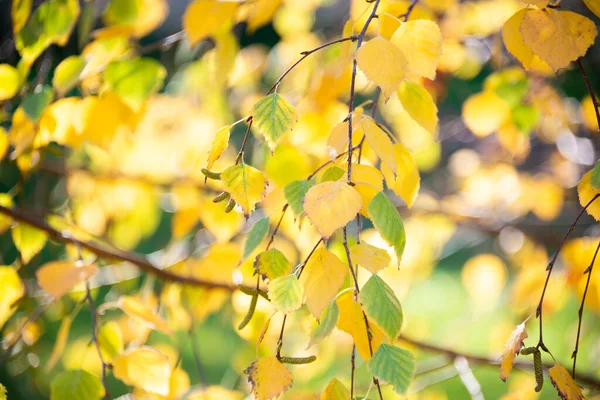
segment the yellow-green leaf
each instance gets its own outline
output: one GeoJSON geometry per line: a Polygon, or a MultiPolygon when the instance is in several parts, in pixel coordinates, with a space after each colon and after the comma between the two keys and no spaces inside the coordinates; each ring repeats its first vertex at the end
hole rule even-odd
{"type": "Polygon", "coordinates": [[[226,125],[221,128],[216,132],[215,137],[210,150],[208,154],[208,158],[207,169],[211,169],[215,161],[221,156],[223,152],[228,146],[229,142],[231,125],[226,125]]]}
{"type": "Polygon", "coordinates": [[[370,372],[379,379],[392,385],[395,392],[401,395],[405,394],[410,384],[415,372],[415,359],[411,352],[392,345],[382,344],[373,355],[373,357],[368,361],[367,366],[370,372]]]}
{"type": "Polygon", "coordinates": [[[66,58],[56,67],[52,81],[53,87],[60,96],[64,95],[77,85],[79,77],[85,66],[85,60],[80,56],[71,56],[66,58]]]}
{"type": "Polygon", "coordinates": [[[243,255],[242,258],[245,259],[257,248],[267,235],[269,230],[269,218],[265,217],[256,222],[252,227],[248,233],[247,238],[245,242],[243,255]]]}
{"type": "Polygon", "coordinates": [[[303,287],[298,280],[295,274],[291,274],[282,277],[276,278],[269,282],[268,289],[269,298],[274,307],[279,311],[283,313],[288,313],[299,309],[303,303],[304,291],[303,287]]]}
{"type": "Polygon", "coordinates": [[[168,14],[168,4],[167,0],[112,0],[106,9],[102,17],[105,24],[114,27],[117,32],[130,34],[136,37],[141,37],[151,32],[163,23],[168,14]]]}
{"type": "Polygon", "coordinates": [[[257,273],[261,274],[265,278],[272,280],[276,278],[281,277],[290,273],[291,264],[281,251],[273,248],[260,253],[256,258],[254,265],[256,269],[257,273]]]}
{"type": "Polygon", "coordinates": [[[0,101],[10,99],[16,95],[21,85],[21,80],[20,75],[17,69],[12,66],[8,64],[0,64],[0,101]]]}
{"type": "Polygon", "coordinates": [[[11,16],[13,29],[13,33],[16,35],[25,25],[30,15],[33,1],[31,0],[14,0],[12,3],[11,12],[11,16]]]}
{"type": "Polygon", "coordinates": [[[127,384],[158,395],[167,396],[170,390],[170,379],[172,371],[167,357],[151,347],[141,347],[127,350],[113,361],[113,373],[116,378],[127,384]]]}
{"type": "Polygon", "coordinates": [[[79,265],[79,263],[68,261],[54,261],[45,264],[35,272],[39,285],[48,293],[57,298],[61,297],[68,292],[79,283],[88,279],[98,272],[98,268],[96,264],[79,265]]]}
{"type": "Polygon", "coordinates": [[[350,393],[346,387],[338,380],[334,378],[334,379],[330,381],[324,390],[321,395],[320,400],[346,400],[350,398],[350,393]]]}
{"type": "Polygon", "coordinates": [[[413,120],[435,137],[438,123],[437,107],[430,93],[419,84],[408,81],[404,81],[399,87],[397,91],[398,97],[404,109],[413,120]]]}
{"type": "Polygon", "coordinates": [[[50,386],[51,391],[50,396],[50,400],[61,400],[65,399],[82,400],[101,400],[105,395],[105,390],[100,378],[82,369],[80,370],[71,370],[63,371],[52,379],[50,386]]]}
{"type": "Polygon", "coordinates": [[[12,315],[16,309],[14,304],[25,294],[25,288],[17,272],[13,267],[7,266],[0,266],[0,330],[12,315]]]}
{"type": "Polygon", "coordinates": [[[402,326],[403,316],[401,305],[394,292],[378,275],[374,273],[361,290],[359,296],[359,300],[367,316],[375,322],[383,331],[392,342],[396,339],[402,326]]]}
{"type": "Polygon", "coordinates": [[[305,292],[307,306],[309,310],[315,318],[319,319],[323,311],[331,300],[336,296],[344,281],[349,269],[338,257],[325,248],[319,247],[312,255],[305,266],[302,274],[300,280],[305,292]]]}
{"type": "Polygon", "coordinates": [[[264,194],[267,182],[264,177],[262,172],[252,167],[247,165],[243,163],[227,168],[221,175],[225,190],[229,192],[231,196],[242,208],[246,217],[255,209],[255,204],[261,200],[264,194]]]}
{"type": "Polygon", "coordinates": [[[326,337],[332,332],[336,325],[339,317],[339,309],[336,301],[331,301],[323,311],[315,326],[311,330],[309,347],[317,343],[326,337]]]}
{"type": "Polygon", "coordinates": [[[7,400],[7,391],[4,385],[0,384],[0,400],[7,400]]]}
{"type": "MultiPolygon", "coordinates": [[[[591,183],[592,171],[588,171],[586,174],[584,174],[579,183],[577,189],[580,203],[582,207],[587,205],[596,195],[600,193],[600,189],[594,188],[591,183]]],[[[593,217],[598,221],[600,221],[600,199],[596,199],[592,204],[587,207],[586,212],[593,217]]]]}
{"type": "Polygon", "coordinates": [[[356,59],[358,66],[363,72],[368,79],[378,85],[381,89],[386,100],[390,98],[394,91],[405,77],[405,72],[407,65],[406,56],[398,47],[378,35],[359,48],[356,54],[356,59]]]}
{"type": "Polygon", "coordinates": [[[108,321],[101,326],[98,332],[98,343],[105,362],[110,362],[120,354],[123,352],[124,345],[122,332],[117,322],[113,321],[108,321]]]}
{"type": "Polygon", "coordinates": [[[575,382],[567,370],[560,364],[557,363],[548,371],[550,380],[557,390],[561,399],[568,400],[583,400],[584,398],[581,387],[575,382]]]}
{"type": "Polygon", "coordinates": [[[375,227],[386,242],[391,246],[393,246],[398,260],[398,264],[400,263],[406,242],[405,230],[400,216],[396,208],[384,192],[379,192],[369,204],[368,209],[369,215],[375,227]]]}
{"type": "Polygon", "coordinates": [[[43,231],[26,224],[21,223],[14,227],[13,226],[11,233],[14,244],[21,254],[22,261],[26,264],[38,253],[42,250],[47,241],[47,234],[43,231]]]}
{"type": "Polygon", "coordinates": [[[294,181],[288,184],[284,189],[285,197],[295,216],[297,217],[304,212],[303,203],[305,196],[309,189],[315,185],[315,179],[311,179],[309,180],[304,180],[294,181]]]}
{"type": "Polygon", "coordinates": [[[207,0],[197,0],[188,5],[183,18],[183,26],[192,47],[201,40],[206,38],[231,26],[233,17],[237,9],[238,3],[234,2],[207,0]]]}
{"type": "Polygon", "coordinates": [[[290,104],[282,97],[275,92],[259,100],[252,108],[253,124],[256,125],[261,133],[265,138],[272,152],[281,137],[291,130],[297,120],[297,115],[294,107],[290,104]]]}
{"type": "Polygon", "coordinates": [[[355,245],[350,248],[352,259],[358,264],[370,271],[371,273],[375,274],[384,268],[388,267],[391,261],[391,257],[385,250],[364,242],[359,244],[355,245]]]}
{"type": "Polygon", "coordinates": [[[243,372],[248,375],[248,381],[251,385],[253,394],[257,400],[268,400],[276,398],[286,391],[293,384],[293,377],[291,372],[280,362],[274,357],[265,357],[255,361],[243,372]]]}
{"type": "Polygon", "coordinates": [[[430,79],[435,79],[437,67],[441,57],[443,40],[439,26],[433,21],[422,19],[412,21],[404,22],[395,32],[390,40],[392,44],[398,47],[405,57],[406,61],[406,73],[408,77],[424,77],[430,79]]]}

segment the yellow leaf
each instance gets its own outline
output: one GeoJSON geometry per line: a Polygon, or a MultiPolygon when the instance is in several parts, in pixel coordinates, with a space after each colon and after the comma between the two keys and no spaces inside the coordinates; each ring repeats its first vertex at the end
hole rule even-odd
{"type": "Polygon", "coordinates": [[[350,186],[344,181],[328,181],[316,185],[309,189],[304,200],[304,209],[311,223],[319,232],[323,238],[328,239],[338,229],[344,226],[353,219],[360,210],[362,206],[362,199],[359,193],[350,186]]]}
{"type": "Polygon", "coordinates": [[[589,9],[599,18],[600,18],[600,1],[598,0],[584,0],[584,2],[589,9]]]}
{"type": "Polygon", "coordinates": [[[320,400],[345,400],[350,398],[350,393],[342,383],[336,379],[332,379],[328,384],[324,390],[321,395],[320,400]]]}
{"type": "Polygon", "coordinates": [[[395,32],[400,26],[402,22],[394,16],[388,13],[382,12],[384,13],[378,13],[378,18],[379,24],[378,31],[378,35],[389,41],[395,32]]]}
{"type": "Polygon", "coordinates": [[[9,266],[0,266],[0,330],[12,315],[16,309],[14,306],[15,302],[23,296],[25,292],[24,286],[16,270],[9,266]]]}
{"type": "Polygon", "coordinates": [[[553,367],[549,369],[549,377],[552,383],[558,391],[560,397],[565,400],[583,400],[584,398],[581,388],[578,385],[573,379],[567,370],[560,364],[556,363],[553,367]]]}
{"type": "Polygon", "coordinates": [[[322,312],[333,298],[337,295],[339,290],[343,284],[348,271],[348,266],[342,262],[339,258],[325,248],[318,248],[311,257],[306,265],[300,278],[300,282],[304,288],[307,308],[318,320],[322,312]]]}
{"type": "Polygon", "coordinates": [[[127,384],[146,391],[164,396],[169,395],[170,387],[171,368],[167,357],[153,348],[147,347],[142,347],[135,349],[129,349],[113,361],[113,373],[115,377],[127,384]]]}
{"type": "Polygon", "coordinates": [[[122,296],[115,302],[111,302],[105,303],[98,308],[100,313],[109,308],[119,308],[129,316],[137,320],[142,322],[149,327],[164,333],[171,333],[171,330],[166,321],[156,314],[148,307],[136,298],[129,296],[122,296]]]}
{"type": "Polygon", "coordinates": [[[26,224],[20,223],[11,230],[14,245],[20,252],[23,263],[26,264],[38,253],[42,250],[47,241],[47,234],[43,231],[26,224]]]}
{"type": "Polygon", "coordinates": [[[191,45],[193,46],[202,40],[230,26],[238,5],[238,3],[232,2],[225,2],[210,0],[196,0],[188,6],[183,17],[183,26],[191,45]]]}
{"type": "Polygon", "coordinates": [[[16,35],[25,25],[30,15],[33,1],[31,0],[16,0],[12,2],[11,15],[12,22],[13,26],[13,33],[16,35]]]}
{"type": "MultiPolygon", "coordinates": [[[[0,162],[4,157],[8,149],[9,145],[9,141],[7,133],[4,129],[4,128],[0,127],[0,162]]],[[[2,231],[1,227],[0,231],[2,231]]]]}
{"type": "Polygon", "coordinates": [[[393,149],[397,167],[396,168],[395,175],[385,164],[382,169],[388,187],[404,200],[408,208],[411,208],[415,201],[420,187],[420,176],[417,164],[412,154],[406,147],[399,143],[393,144],[393,149]]]}
{"type": "Polygon", "coordinates": [[[523,3],[528,4],[534,5],[539,8],[541,9],[547,7],[547,6],[549,2],[548,0],[522,0],[523,3]]]}
{"type": "Polygon", "coordinates": [[[248,375],[248,381],[252,388],[252,392],[257,400],[267,400],[275,398],[279,396],[287,390],[293,383],[293,377],[291,372],[280,362],[274,357],[265,357],[255,361],[243,372],[248,375]]]}
{"type": "Polygon", "coordinates": [[[363,116],[361,123],[364,133],[369,144],[377,155],[381,160],[383,164],[387,166],[390,170],[395,172],[397,168],[396,158],[394,153],[392,140],[388,136],[375,122],[373,119],[367,116],[363,116]]]}
{"type": "Polygon", "coordinates": [[[265,188],[267,183],[262,172],[252,167],[247,165],[243,163],[227,168],[221,175],[225,190],[229,192],[231,196],[242,208],[246,217],[255,209],[255,204],[261,200],[265,192],[265,188]]]}
{"type": "MultiPolygon", "coordinates": [[[[327,141],[330,153],[334,153],[333,156],[341,154],[347,151],[348,147],[348,121],[344,121],[339,123],[333,128],[327,141]]],[[[353,133],[352,146],[357,146],[363,138],[363,131],[360,123],[364,109],[358,107],[352,114],[353,122],[352,129],[353,127],[353,133]]]]}
{"type": "Polygon", "coordinates": [[[59,328],[51,354],[47,362],[45,367],[45,371],[50,371],[56,364],[60,358],[64,350],[68,340],[68,338],[73,318],[69,315],[62,318],[61,324],[59,328]]]}
{"type": "MultiPolygon", "coordinates": [[[[582,207],[587,205],[600,191],[599,189],[592,187],[591,182],[591,177],[592,171],[590,171],[584,174],[579,183],[577,188],[579,197],[579,200],[582,207]]],[[[586,210],[586,212],[593,217],[598,221],[600,221],[600,199],[596,199],[586,210]]]]}
{"type": "Polygon", "coordinates": [[[383,190],[383,175],[378,169],[372,166],[363,164],[352,164],[352,182],[356,184],[352,187],[361,195],[362,201],[361,214],[368,217],[367,207],[373,197],[379,192],[383,190]]]}
{"type": "Polygon", "coordinates": [[[465,263],[461,272],[461,278],[464,286],[477,304],[494,304],[498,299],[504,287],[507,277],[507,269],[503,261],[496,255],[489,253],[483,253],[471,258],[465,263]]]}
{"type": "Polygon", "coordinates": [[[538,55],[540,59],[548,63],[555,71],[568,66],[570,62],[574,61],[585,54],[594,41],[597,34],[597,28],[591,20],[579,14],[568,11],[559,11],[552,9],[528,9],[524,16],[520,28],[524,44],[529,47],[534,54],[538,55]]]}
{"type": "Polygon", "coordinates": [[[350,334],[353,338],[357,349],[362,358],[366,361],[371,360],[371,347],[374,354],[384,340],[384,336],[380,329],[375,324],[371,323],[369,325],[372,335],[371,344],[369,347],[369,338],[367,331],[364,315],[359,303],[355,302],[353,298],[353,294],[351,290],[347,290],[338,296],[336,300],[340,313],[338,321],[336,326],[341,330],[350,334]]]}
{"type": "Polygon", "coordinates": [[[430,93],[419,84],[408,81],[404,81],[397,90],[398,97],[404,109],[413,120],[435,137],[438,123],[437,107],[430,93]]]}
{"type": "Polygon", "coordinates": [[[75,149],[79,149],[83,142],[83,137],[76,132],[73,122],[73,115],[78,109],[81,99],[74,97],[69,97],[58,100],[47,107],[40,118],[38,135],[36,136],[34,145],[36,148],[43,147],[52,142],[54,142],[71,147],[75,149]]]}
{"type": "Polygon", "coordinates": [[[78,263],[70,261],[57,261],[47,263],[35,272],[39,285],[48,293],[57,298],[59,298],[70,291],[75,285],[88,279],[99,271],[96,264],[78,265],[78,263]]]}
{"type": "Polygon", "coordinates": [[[356,54],[356,59],[358,66],[364,73],[369,80],[380,86],[386,100],[390,98],[394,91],[405,77],[405,72],[407,63],[405,54],[396,46],[384,38],[377,36],[366,43],[359,48],[356,54]]]}
{"type": "Polygon", "coordinates": [[[282,0],[257,0],[251,3],[250,2],[251,9],[248,16],[247,23],[247,30],[249,34],[251,34],[261,27],[267,24],[272,20],[275,13],[282,4],[282,0]]]}
{"type": "Polygon", "coordinates": [[[581,109],[582,119],[584,124],[587,129],[593,132],[597,132],[600,128],[599,127],[594,105],[591,96],[587,95],[581,102],[581,109]]]}
{"type": "Polygon", "coordinates": [[[54,75],[52,80],[52,84],[59,96],[63,96],[69,91],[77,85],[81,73],[85,66],[85,59],[79,56],[70,56],[61,61],[54,71],[54,75]]]}
{"type": "Polygon", "coordinates": [[[364,242],[359,244],[355,245],[350,248],[352,259],[358,264],[372,273],[375,274],[382,269],[388,267],[391,262],[391,258],[387,251],[364,242]]]}
{"type": "Polygon", "coordinates": [[[113,321],[108,321],[101,326],[97,335],[99,348],[105,362],[112,362],[114,358],[123,352],[124,343],[123,342],[123,334],[117,322],[113,321]]]}
{"type": "Polygon", "coordinates": [[[520,323],[512,332],[508,340],[505,345],[502,355],[501,365],[500,372],[500,377],[504,382],[511,372],[513,367],[513,362],[515,357],[519,352],[523,344],[523,340],[528,337],[525,328],[525,323],[520,323]]]}
{"type": "Polygon", "coordinates": [[[510,107],[508,103],[493,92],[489,91],[486,91],[470,96],[463,105],[462,110],[462,117],[467,127],[477,136],[482,137],[487,136],[499,129],[510,116],[510,107]]]}
{"type": "Polygon", "coordinates": [[[440,60],[442,52],[442,45],[443,39],[438,25],[433,21],[421,19],[402,23],[389,41],[395,45],[401,50],[406,60],[406,74],[410,77],[423,77],[434,80],[436,74],[436,70],[440,60]]]}
{"type": "Polygon", "coordinates": [[[213,142],[210,150],[208,154],[208,160],[207,169],[211,169],[215,161],[220,157],[223,152],[227,147],[229,143],[231,125],[226,125],[218,130],[215,135],[215,138],[213,142]]]}
{"type": "Polygon", "coordinates": [[[528,9],[522,9],[516,13],[505,22],[502,29],[502,34],[504,43],[507,49],[523,66],[526,70],[538,72],[544,75],[551,74],[553,73],[552,69],[546,62],[541,60],[538,55],[533,54],[531,50],[524,42],[523,36],[521,34],[520,29],[524,16],[528,9]]]}
{"type": "Polygon", "coordinates": [[[8,64],[0,64],[0,101],[6,100],[11,98],[16,95],[21,85],[21,80],[20,75],[17,69],[12,66],[8,64]]]}

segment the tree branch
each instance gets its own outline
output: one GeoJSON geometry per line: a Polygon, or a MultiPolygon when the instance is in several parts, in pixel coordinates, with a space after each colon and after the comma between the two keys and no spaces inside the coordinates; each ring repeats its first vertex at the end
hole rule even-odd
{"type": "Polygon", "coordinates": [[[597,99],[587,75],[584,69],[580,59],[578,59],[577,64],[581,72],[587,88],[593,104],[596,117],[599,128],[597,132],[600,133],[600,104],[597,99]]]}

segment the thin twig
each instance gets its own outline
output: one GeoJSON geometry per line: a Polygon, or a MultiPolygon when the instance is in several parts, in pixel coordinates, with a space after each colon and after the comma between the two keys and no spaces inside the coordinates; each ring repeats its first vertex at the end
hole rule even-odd
{"type": "Polygon", "coordinates": [[[583,294],[581,304],[578,313],[578,326],[576,339],[575,346],[574,350],[572,354],[573,361],[572,374],[573,379],[575,379],[576,373],[576,369],[577,355],[578,353],[580,336],[582,325],[583,314],[585,302],[590,282],[592,273],[596,258],[600,249],[600,241],[599,241],[592,259],[589,266],[585,269],[584,274],[588,274],[585,288],[583,294]]]}
{"type": "Polygon", "coordinates": [[[248,124],[248,126],[245,134],[243,140],[241,147],[237,156],[236,155],[236,160],[235,165],[236,165],[242,160],[243,162],[243,157],[245,148],[249,134],[250,131],[253,123],[253,116],[249,116],[246,121],[248,124]]]}
{"type": "Polygon", "coordinates": [[[581,72],[584,79],[585,83],[593,104],[596,117],[599,129],[596,131],[600,134],[600,104],[597,99],[590,82],[587,74],[584,69],[580,59],[578,59],[577,64],[581,72]]]}
{"type": "Polygon", "coordinates": [[[266,250],[269,250],[270,247],[274,241],[274,239],[279,229],[284,218],[288,208],[289,208],[289,203],[286,203],[283,208],[282,211],[281,216],[271,235],[270,239],[266,247],[266,250]]]}
{"type": "Polygon", "coordinates": [[[549,281],[554,265],[561,250],[567,239],[576,226],[579,220],[587,209],[594,201],[600,197],[600,193],[594,196],[582,209],[577,216],[562,239],[558,247],[546,269],[548,271],[546,279],[536,311],[536,315],[539,319],[539,340],[537,346],[548,353],[551,354],[543,341],[543,302],[549,281]]]}
{"type": "Polygon", "coordinates": [[[414,8],[418,2],[420,0],[412,0],[407,9],[406,13],[403,14],[399,16],[399,18],[403,18],[405,23],[407,21],[414,8]]]}

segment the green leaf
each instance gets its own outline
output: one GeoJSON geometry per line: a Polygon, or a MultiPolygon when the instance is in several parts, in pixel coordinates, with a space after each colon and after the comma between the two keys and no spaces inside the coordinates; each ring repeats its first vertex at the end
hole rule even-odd
{"type": "Polygon", "coordinates": [[[116,61],[109,64],[103,75],[106,85],[120,95],[121,98],[133,109],[137,111],[140,110],[149,96],[161,89],[166,75],[166,69],[156,60],[149,58],[139,58],[130,60],[116,61]]]}
{"type": "Polygon", "coordinates": [[[19,250],[23,263],[26,264],[38,253],[42,250],[47,240],[47,234],[43,231],[26,224],[20,223],[11,230],[12,238],[16,248],[19,250]]]}
{"type": "Polygon", "coordinates": [[[277,278],[269,282],[268,287],[268,293],[270,301],[277,310],[284,313],[288,313],[298,309],[303,305],[304,289],[294,273],[286,276],[277,278]]]}
{"type": "Polygon", "coordinates": [[[336,181],[346,174],[346,171],[338,167],[334,166],[332,167],[327,169],[323,174],[319,183],[321,183],[329,181],[336,181]]]}
{"type": "Polygon", "coordinates": [[[540,115],[537,109],[533,105],[520,104],[511,110],[511,114],[512,120],[515,125],[521,133],[525,135],[529,135],[531,131],[535,126],[538,123],[540,115]]]}
{"type": "Polygon", "coordinates": [[[374,274],[363,287],[359,295],[359,300],[367,316],[373,320],[383,331],[388,337],[392,341],[397,338],[401,328],[403,320],[403,314],[400,302],[395,295],[392,289],[379,276],[374,274]]]}
{"type": "Polygon", "coordinates": [[[1,384],[0,385],[0,400],[7,400],[7,392],[6,387],[1,384]]]}
{"type": "Polygon", "coordinates": [[[368,206],[368,213],[375,227],[386,242],[390,245],[394,247],[398,262],[400,264],[406,241],[405,230],[400,215],[395,207],[384,192],[379,192],[371,201],[368,206]]]}
{"type": "Polygon", "coordinates": [[[243,259],[245,259],[257,248],[267,235],[269,228],[269,218],[265,217],[256,222],[252,227],[249,232],[245,243],[243,255],[243,259]]]}
{"type": "Polygon", "coordinates": [[[393,385],[395,391],[401,395],[405,394],[410,384],[415,371],[415,363],[414,356],[408,351],[392,345],[385,344],[381,344],[370,360],[368,361],[367,366],[370,372],[379,379],[393,385]]]}
{"type": "Polygon", "coordinates": [[[591,186],[597,189],[600,189],[600,159],[595,165],[592,171],[591,176],[591,186]]]}
{"type": "Polygon", "coordinates": [[[339,316],[339,309],[336,301],[331,301],[323,311],[319,319],[319,323],[311,330],[309,347],[319,342],[330,334],[333,330],[337,323],[339,316]]]}
{"type": "Polygon", "coordinates": [[[15,45],[27,65],[31,65],[46,48],[53,44],[64,46],[67,42],[79,15],[80,9],[79,4],[79,0],[48,0],[40,5],[31,16],[21,31],[15,37],[15,45]]]}
{"type": "Polygon", "coordinates": [[[66,399],[77,400],[99,400],[104,397],[105,391],[101,381],[98,377],[84,370],[67,370],[57,375],[51,382],[51,389],[50,400],[62,400],[66,399]]]}
{"type": "Polygon", "coordinates": [[[85,60],[79,56],[70,56],[63,60],[56,68],[52,81],[53,86],[57,93],[61,96],[73,89],[78,84],[79,77],[85,66],[85,60]]]}
{"type": "Polygon", "coordinates": [[[256,257],[254,265],[257,272],[265,278],[272,280],[276,278],[281,277],[290,273],[291,264],[282,252],[277,249],[270,249],[261,253],[256,257]]]}
{"type": "Polygon", "coordinates": [[[504,80],[498,84],[495,89],[495,93],[501,98],[505,100],[511,107],[516,107],[522,100],[527,93],[529,89],[529,81],[525,78],[515,80],[513,79],[509,80],[508,81],[509,77],[504,77],[498,76],[499,80],[504,80]]]}
{"type": "Polygon", "coordinates": [[[338,379],[334,378],[328,384],[324,390],[321,396],[321,400],[346,400],[350,398],[350,393],[348,390],[338,379]]]}
{"type": "Polygon", "coordinates": [[[135,0],[112,0],[109,4],[102,16],[103,22],[107,25],[133,25],[136,21],[139,12],[138,7],[139,2],[135,0]]]}
{"type": "Polygon", "coordinates": [[[273,151],[279,139],[291,129],[297,120],[297,115],[294,107],[283,98],[276,93],[272,93],[259,101],[254,105],[251,112],[253,116],[253,122],[265,138],[272,152],[273,151]]]}
{"type": "Polygon", "coordinates": [[[293,212],[296,217],[300,215],[304,212],[303,203],[304,198],[306,194],[311,187],[315,185],[315,180],[314,178],[310,180],[301,180],[292,182],[287,185],[284,189],[285,197],[293,212]]]}
{"type": "Polygon", "coordinates": [[[48,86],[44,86],[41,90],[24,96],[21,106],[27,115],[33,122],[37,122],[40,118],[42,114],[45,109],[52,101],[54,97],[54,93],[52,89],[48,86]]]}

